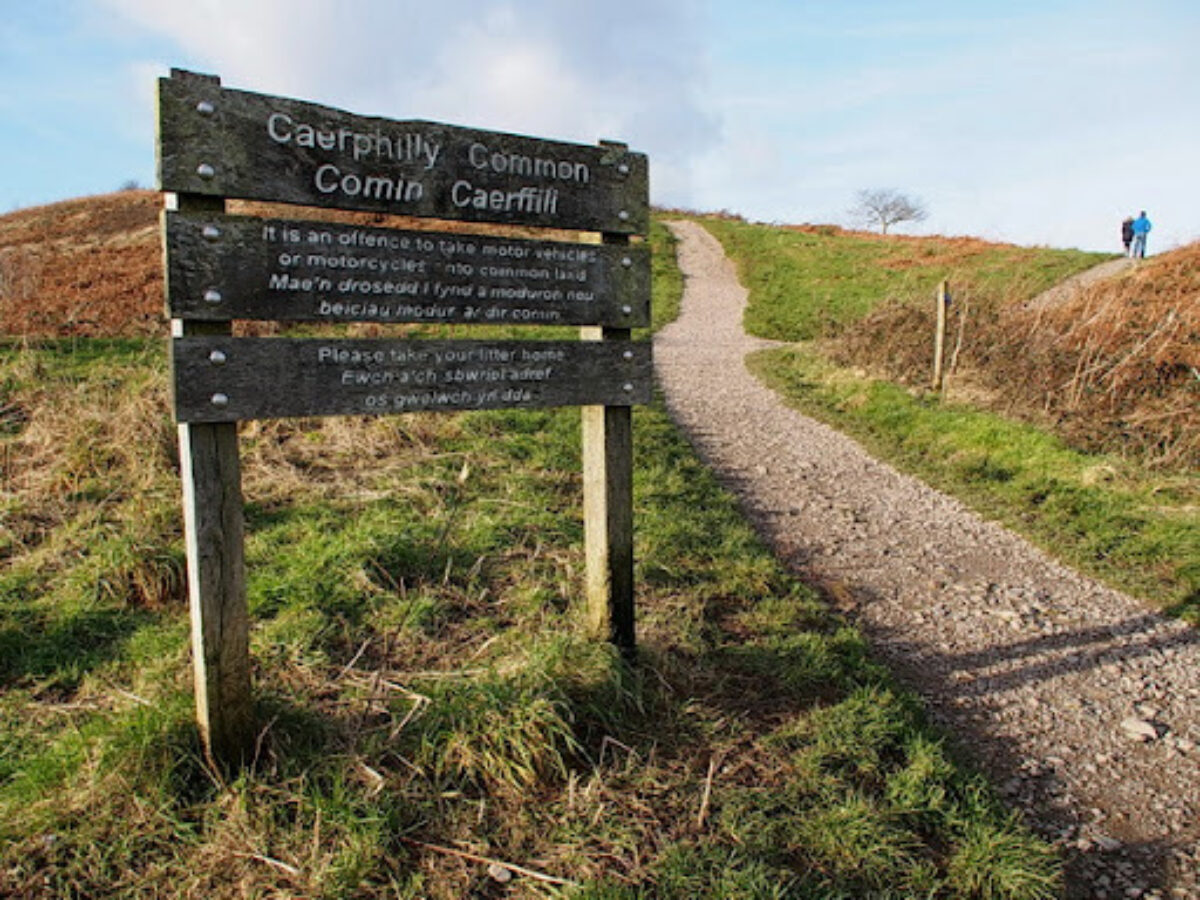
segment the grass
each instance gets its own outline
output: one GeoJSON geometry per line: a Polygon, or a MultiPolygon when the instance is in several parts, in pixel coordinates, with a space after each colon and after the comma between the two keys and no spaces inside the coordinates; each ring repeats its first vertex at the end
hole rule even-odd
{"type": "Polygon", "coordinates": [[[583,640],[579,416],[574,409],[247,423],[242,430],[249,596],[259,739],[255,766],[230,780],[206,768],[192,721],[176,466],[160,344],[46,342],[2,351],[4,567],[0,581],[0,893],[13,897],[172,896],[693,898],[698,897],[1054,897],[1059,883],[1054,853],[1005,812],[869,655],[862,638],[781,568],[656,404],[635,414],[636,548],[641,660],[630,669],[605,645],[583,640]],[[491,878],[483,859],[512,864],[507,888],[491,878]]]}
{"type": "Polygon", "coordinates": [[[1200,287],[1200,243],[1193,243],[1145,260],[1050,309],[1005,316],[990,333],[982,336],[993,348],[974,355],[999,361],[1016,355],[1020,365],[989,365],[1000,376],[989,379],[994,389],[1022,409],[1032,408],[1076,445],[1089,449],[1121,453],[1159,470],[1194,471],[1200,468],[1200,309],[1194,301],[1200,287]]]}
{"type": "Polygon", "coordinates": [[[888,238],[829,227],[781,228],[776,226],[752,225],[726,218],[705,217],[702,223],[715,234],[738,266],[740,278],[750,295],[744,322],[749,333],[772,340],[801,341],[840,334],[887,302],[930,306],[938,282],[951,279],[957,292],[982,296],[1030,298],[1075,273],[1095,265],[1111,255],[993,244],[970,238],[888,238]]]}
{"type": "Polygon", "coordinates": [[[1193,622],[1200,622],[1200,481],[1194,473],[1162,473],[1115,456],[1079,452],[1040,428],[929,395],[915,394],[895,384],[832,365],[809,346],[766,351],[752,359],[752,370],[795,406],[862,440],[871,451],[1022,533],[1068,563],[1193,622]]]}

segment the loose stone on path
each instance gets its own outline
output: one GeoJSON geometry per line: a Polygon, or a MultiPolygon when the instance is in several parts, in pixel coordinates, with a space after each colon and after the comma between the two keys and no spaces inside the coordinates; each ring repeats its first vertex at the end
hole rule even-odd
{"type": "Polygon", "coordinates": [[[671,413],[718,475],[737,493],[748,515],[783,559],[806,580],[823,587],[856,622],[901,680],[924,697],[931,715],[982,766],[1033,827],[1063,849],[1069,897],[1200,897],[1197,857],[1200,843],[1200,637],[1197,632],[1060,565],[1022,539],[968,511],[962,504],[875,460],[851,439],[786,407],[744,369],[744,356],[773,343],[745,336],[740,322],[747,295],[718,242],[696,222],[675,222],[685,289],[681,316],[655,337],[655,368],[671,413]]]}

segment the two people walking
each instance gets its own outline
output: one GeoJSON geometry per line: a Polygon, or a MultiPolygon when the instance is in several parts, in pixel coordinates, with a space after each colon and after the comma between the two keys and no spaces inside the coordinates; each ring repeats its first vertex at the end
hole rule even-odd
{"type": "Polygon", "coordinates": [[[1122,241],[1124,245],[1126,255],[1132,258],[1144,258],[1147,236],[1152,227],[1145,211],[1141,211],[1138,218],[1127,217],[1122,224],[1122,241]]]}

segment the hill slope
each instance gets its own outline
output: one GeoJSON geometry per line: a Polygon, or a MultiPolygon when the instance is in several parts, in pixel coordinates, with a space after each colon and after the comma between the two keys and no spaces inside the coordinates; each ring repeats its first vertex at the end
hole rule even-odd
{"type": "Polygon", "coordinates": [[[1082,449],[1120,452],[1151,463],[1188,469],[1200,464],[1200,243],[1163,253],[1086,286],[1050,307],[1028,303],[1050,287],[1111,257],[1107,255],[989,243],[969,238],[881,236],[824,227],[776,228],[711,217],[703,219],[736,261],[751,293],[746,328],[758,336],[789,341],[825,339],[825,350],[836,360],[921,389],[930,381],[936,284],[946,278],[953,298],[948,321],[948,355],[952,368],[948,395],[1052,428],[1082,449]]]}
{"type": "MultiPolygon", "coordinates": [[[[569,409],[244,423],[241,434],[252,652],[260,728],[256,766],[232,781],[214,776],[200,757],[192,716],[177,465],[161,339],[0,342],[0,876],[0,896],[539,898],[690,900],[695,897],[948,896],[1049,900],[1058,884],[1053,850],[1018,823],[978,776],[966,773],[849,627],[781,567],[658,407],[640,408],[634,422],[640,666],[632,672],[606,647],[581,637],[580,415],[569,409]]],[[[5,306],[47,334],[161,333],[152,196],[122,195],[21,213],[6,225],[9,270],[24,299],[5,306]],[[90,212],[131,197],[141,206],[132,229],[145,269],[102,262],[73,282],[74,306],[54,306],[53,268],[80,263],[77,249],[103,241],[122,246],[90,212]],[[85,283],[109,289],[110,304],[89,305],[85,283]],[[88,230],[74,237],[65,228],[74,219],[88,230]],[[60,326],[50,309],[73,311],[60,326]]],[[[672,282],[657,278],[655,307],[669,307],[672,282]]]]}
{"type": "Polygon", "coordinates": [[[1200,246],[1199,242],[1155,256],[1111,278],[1092,285],[1050,309],[1018,310],[997,329],[997,352],[982,357],[990,363],[993,383],[1009,385],[1006,393],[1014,402],[1040,406],[1084,446],[1136,449],[1155,462],[1194,469],[1200,467],[1200,246]],[[1020,348],[1020,366],[998,364],[1005,348],[1020,348]]]}
{"type": "Polygon", "coordinates": [[[161,195],[150,191],[128,191],[25,209],[0,217],[0,333],[33,337],[165,334],[162,293],[162,265],[158,224],[161,195]]]}

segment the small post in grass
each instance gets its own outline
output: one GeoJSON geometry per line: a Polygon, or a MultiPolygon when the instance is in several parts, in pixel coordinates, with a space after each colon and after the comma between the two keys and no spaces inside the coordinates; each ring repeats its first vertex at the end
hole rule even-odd
{"type": "Polygon", "coordinates": [[[936,318],[933,371],[933,390],[941,392],[944,386],[944,374],[943,369],[946,326],[946,314],[950,299],[947,280],[943,280],[938,285],[936,297],[936,318]]]}

